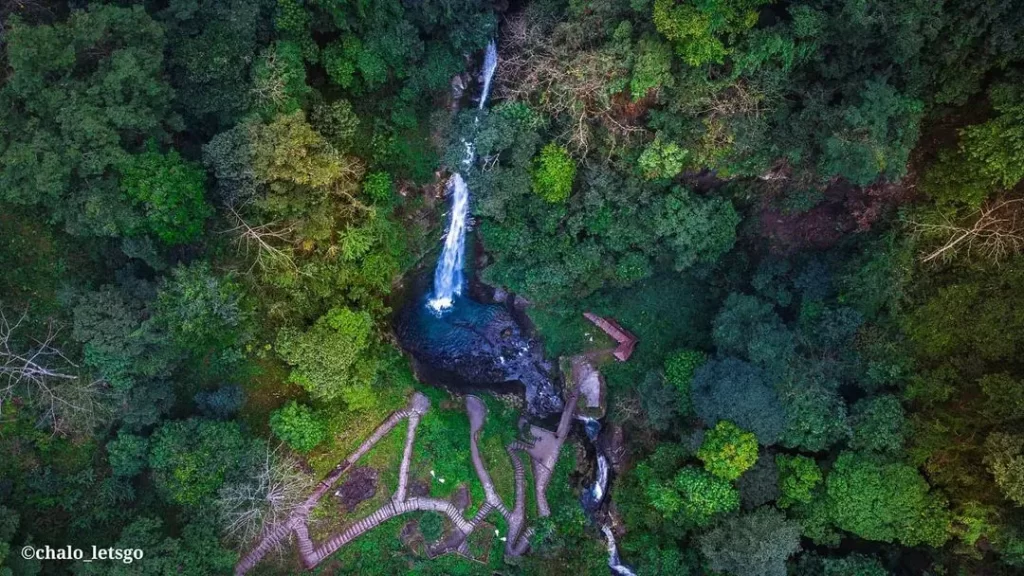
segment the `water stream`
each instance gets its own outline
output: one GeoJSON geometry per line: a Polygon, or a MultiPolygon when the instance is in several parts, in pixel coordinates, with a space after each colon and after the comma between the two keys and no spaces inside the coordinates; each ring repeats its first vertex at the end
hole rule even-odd
{"type": "MultiPolygon", "coordinates": [[[[427,305],[438,314],[453,307],[455,297],[461,296],[465,283],[463,272],[469,201],[469,190],[461,174],[455,173],[448,182],[448,187],[452,200],[449,224],[445,239],[443,251],[436,267],[434,281],[434,290],[427,305]]],[[[482,110],[486,104],[494,74],[497,67],[497,51],[495,42],[491,40],[486,49],[482,74],[482,90],[477,109],[482,110]]],[[[462,163],[468,169],[474,160],[475,152],[472,142],[464,142],[465,152],[462,163]]]]}
{"type": "MultiPolygon", "coordinates": [[[[609,478],[609,464],[608,459],[598,440],[602,428],[599,421],[591,417],[579,416],[578,418],[583,424],[586,435],[594,447],[597,461],[597,471],[594,484],[581,494],[581,504],[587,513],[593,513],[600,507],[607,493],[609,478]]],[[[623,576],[635,576],[634,572],[621,561],[615,538],[610,525],[604,524],[600,527],[606,539],[609,557],[608,564],[612,574],[623,576]]]]}
{"type": "MultiPolygon", "coordinates": [[[[444,370],[449,370],[475,383],[497,383],[517,380],[525,385],[528,411],[534,415],[554,414],[561,411],[561,402],[548,377],[542,349],[519,337],[518,327],[500,307],[482,305],[470,299],[459,299],[465,287],[464,268],[469,210],[469,189],[462,174],[454,173],[447,184],[451,200],[450,216],[442,253],[435,268],[433,290],[427,298],[428,315],[406,314],[400,324],[398,333],[404,347],[420,360],[444,370]]],[[[597,472],[594,484],[581,495],[581,504],[588,513],[597,512],[606,497],[610,473],[609,462],[598,442],[601,426],[594,418],[580,417],[597,456],[597,472]]],[[[498,60],[494,41],[487,45],[481,76],[482,89],[477,108],[478,112],[486,106],[498,60]]],[[[613,575],[635,576],[621,561],[613,533],[609,525],[601,525],[608,547],[608,565],[613,575]]],[[[475,160],[474,142],[462,140],[465,151],[462,161],[464,171],[469,169],[475,160]]]]}

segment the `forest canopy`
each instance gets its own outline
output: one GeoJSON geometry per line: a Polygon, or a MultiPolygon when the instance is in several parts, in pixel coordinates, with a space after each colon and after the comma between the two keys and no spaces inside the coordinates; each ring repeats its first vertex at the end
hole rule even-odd
{"type": "MultiPolygon", "coordinates": [[[[1018,574],[1024,566],[1024,6],[1012,0],[352,0],[24,0],[0,5],[0,574],[231,574],[241,555],[416,391],[427,394],[438,411],[422,420],[413,491],[456,500],[456,476],[473,477],[462,399],[422,382],[396,342],[395,313],[435,263],[449,214],[445,181],[459,171],[471,192],[467,276],[519,303],[549,359],[600,352],[606,342],[581,313],[611,318],[639,340],[628,362],[604,362],[607,437],[615,438],[610,503],[599,512],[618,542],[621,560],[639,575],[1018,574]],[[22,546],[93,545],[145,549],[145,559],[129,565],[25,560],[22,546]],[[499,55],[490,98],[480,106],[481,53],[492,39],[499,55]]],[[[490,539],[466,544],[482,562],[426,553],[451,522],[423,511],[407,524],[387,523],[331,556],[321,569],[342,574],[597,574],[609,565],[603,534],[578,502],[593,473],[582,432],[569,439],[549,495],[552,513],[531,535],[527,556],[505,558],[502,519],[490,539]]],[[[331,535],[396,489],[401,440],[391,435],[368,455],[355,487],[313,511],[315,537],[331,535]]],[[[523,402],[487,397],[492,415],[480,443],[486,459],[505,458],[523,402]]],[[[293,551],[261,564],[261,575],[303,571],[293,551]]],[[[484,486],[464,487],[470,516],[484,497],[484,486]]],[[[512,467],[495,469],[495,485],[511,490],[512,467]]]]}

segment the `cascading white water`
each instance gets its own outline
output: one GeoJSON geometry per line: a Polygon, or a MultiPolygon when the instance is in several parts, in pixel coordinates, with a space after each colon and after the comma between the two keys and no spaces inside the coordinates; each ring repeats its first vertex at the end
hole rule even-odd
{"type": "MultiPolygon", "coordinates": [[[[464,283],[463,271],[469,200],[469,190],[462,176],[458,172],[451,177],[448,186],[452,199],[452,205],[449,226],[445,239],[443,251],[436,267],[434,281],[434,290],[427,305],[436,312],[441,313],[453,305],[455,297],[461,295],[464,283]]],[[[497,66],[497,51],[495,42],[491,41],[486,48],[482,73],[482,90],[477,110],[483,109],[488,97],[493,76],[497,66]]],[[[464,142],[465,152],[462,163],[467,169],[472,165],[475,155],[474,145],[470,142],[464,142]]]]}
{"type": "Polygon", "coordinates": [[[464,262],[466,221],[468,214],[468,206],[469,194],[468,189],[461,175],[456,173],[451,178],[448,184],[452,198],[452,205],[450,223],[443,250],[435,271],[434,286],[434,295],[428,304],[437,312],[451,307],[455,296],[461,295],[464,280],[462,271],[464,262]]]}
{"type": "Polygon", "coordinates": [[[610,527],[606,525],[601,528],[606,538],[608,552],[609,556],[608,565],[613,574],[620,576],[635,576],[635,573],[627,566],[622,564],[614,535],[610,527]]]}
{"type": "Polygon", "coordinates": [[[497,50],[495,42],[492,40],[487,46],[485,53],[484,64],[482,75],[483,88],[478,105],[478,110],[484,108],[489,94],[492,78],[497,66],[497,50]]]}
{"type": "MultiPolygon", "coordinates": [[[[600,446],[598,440],[601,430],[600,421],[587,416],[576,416],[583,423],[585,433],[595,447],[598,468],[594,484],[583,494],[582,503],[585,509],[592,511],[597,509],[601,504],[607,490],[609,478],[609,466],[607,458],[600,446]]],[[[614,535],[610,527],[605,524],[600,527],[606,538],[608,554],[608,565],[612,573],[618,576],[635,576],[634,572],[621,561],[614,535]]]]}

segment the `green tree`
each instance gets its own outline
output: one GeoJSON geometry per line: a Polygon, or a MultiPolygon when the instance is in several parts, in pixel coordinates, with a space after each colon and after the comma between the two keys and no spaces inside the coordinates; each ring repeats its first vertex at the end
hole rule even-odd
{"type": "Polygon", "coordinates": [[[990,98],[998,115],[986,122],[969,126],[960,130],[958,149],[941,151],[938,159],[925,173],[921,188],[935,200],[943,214],[958,210],[979,208],[985,199],[1001,191],[1012,189],[1024,176],[1024,169],[1020,168],[1024,158],[1024,99],[1017,84],[999,84],[990,89],[990,98]]]}
{"type": "Polygon", "coordinates": [[[761,445],[772,445],[780,439],[785,425],[785,412],[773,388],[765,380],[763,372],[757,368],[738,359],[726,357],[709,361],[697,370],[693,378],[692,397],[696,414],[709,425],[726,419],[754,433],[761,445]]]}
{"type": "Polygon", "coordinates": [[[857,402],[853,407],[850,420],[853,430],[853,434],[850,444],[851,448],[861,451],[870,451],[894,456],[902,454],[907,424],[903,408],[898,398],[892,395],[883,395],[857,402]]]}
{"type": "Polygon", "coordinates": [[[204,220],[212,214],[212,210],[204,200],[205,172],[199,165],[183,160],[174,149],[166,154],[159,154],[151,142],[150,149],[143,153],[133,156],[119,167],[121,178],[121,189],[128,199],[138,204],[145,215],[143,228],[168,244],[182,244],[196,240],[202,233],[204,220]]]}
{"type": "Polygon", "coordinates": [[[683,401],[688,399],[680,394],[676,388],[668,383],[661,373],[652,370],[646,374],[637,389],[641,406],[645,413],[647,422],[654,430],[665,431],[670,429],[682,412],[683,401]]]}
{"type": "Polygon", "coordinates": [[[731,52],[722,39],[741,34],[755,25],[758,17],[757,8],[770,0],[715,0],[708,2],[693,3],[674,0],[654,0],[653,11],[653,21],[658,32],[674,43],[679,56],[691,66],[699,66],[710,63],[723,63],[725,58],[731,52]]]}
{"type": "Polygon", "coordinates": [[[306,332],[300,332],[292,328],[282,329],[278,334],[276,348],[281,357],[295,368],[289,378],[310,392],[314,397],[326,400],[343,399],[349,408],[355,410],[367,408],[375,404],[376,396],[371,386],[374,382],[379,368],[379,358],[373,352],[374,337],[372,317],[366,312],[356,312],[346,308],[334,308],[322,317],[306,332]]]}
{"type": "Polygon", "coordinates": [[[1019,505],[1024,505],[1024,436],[997,432],[990,435],[985,442],[986,453],[984,459],[985,463],[1005,497],[1019,505]]]}
{"type": "Polygon", "coordinates": [[[795,338],[769,303],[757,297],[738,293],[730,293],[726,299],[714,320],[712,333],[716,347],[720,353],[744,357],[775,374],[780,373],[793,355],[795,346],[795,338]]]}
{"type": "Polygon", "coordinates": [[[666,178],[670,179],[676,176],[685,168],[688,152],[677,144],[673,142],[666,142],[658,135],[643,151],[637,159],[639,169],[646,179],[666,178]]]}
{"type": "Polygon", "coordinates": [[[823,557],[812,554],[806,554],[802,556],[798,565],[799,573],[809,576],[889,576],[890,572],[886,569],[876,557],[856,553],[841,557],[823,557]]]}
{"type": "Polygon", "coordinates": [[[652,221],[653,231],[656,236],[662,237],[675,256],[674,266],[678,270],[685,270],[699,263],[713,264],[734,246],[736,227],[741,219],[730,202],[720,197],[701,198],[680,187],[674,187],[669,194],[663,196],[655,206],[652,221]]]}
{"type": "Polygon", "coordinates": [[[789,557],[800,551],[800,525],[792,520],[787,520],[784,514],[771,507],[762,507],[750,513],[728,518],[699,538],[700,549],[712,570],[738,576],[783,576],[787,575],[786,562],[789,557]]]}
{"type": "Polygon", "coordinates": [[[858,96],[858,101],[841,111],[839,118],[825,120],[835,126],[831,135],[824,139],[822,153],[817,169],[821,176],[839,175],[863,187],[881,176],[894,180],[904,175],[910,152],[918,137],[918,125],[923,112],[923,103],[903,94],[885,81],[872,80],[867,82],[858,96]]]}
{"type": "Polygon", "coordinates": [[[682,349],[667,356],[664,363],[664,370],[665,380],[677,390],[681,398],[680,402],[686,411],[690,411],[691,395],[691,388],[693,377],[697,369],[707,361],[707,356],[702,352],[694,350],[682,349]]]}
{"type": "Polygon", "coordinates": [[[182,349],[200,352],[210,348],[219,350],[244,344],[247,339],[249,312],[244,305],[242,287],[230,276],[217,276],[206,261],[196,261],[186,266],[180,265],[172,270],[171,275],[158,292],[156,306],[158,319],[182,349]]]}
{"type": "Polygon", "coordinates": [[[262,20],[266,15],[267,1],[230,0],[221,2],[198,2],[194,0],[171,0],[158,15],[167,27],[169,78],[175,90],[176,100],[194,130],[203,133],[211,133],[230,125],[246,112],[250,103],[250,68],[256,57],[262,20]]]}
{"type": "Polygon", "coordinates": [[[113,547],[120,549],[142,549],[146,553],[143,560],[130,563],[112,562],[105,565],[98,562],[77,564],[74,573],[86,576],[162,576],[168,574],[175,574],[183,576],[201,576],[231,572],[239,557],[238,553],[223,546],[215,527],[209,520],[198,518],[190,522],[175,536],[170,536],[162,520],[149,516],[140,516],[123,529],[113,547]]]}
{"type": "Polygon", "coordinates": [[[327,425],[320,414],[304,404],[299,404],[294,400],[270,414],[270,427],[274,434],[294,449],[300,452],[309,452],[318,446],[327,436],[327,425]]]}
{"type": "Polygon", "coordinates": [[[770,452],[762,450],[753,466],[749,469],[737,480],[736,484],[740,494],[743,510],[750,510],[778,499],[780,494],[779,487],[779,472],[774,459],[770,452]]]}
{"type": "Polygon", "coordinates": [[[994,422],[1009,422],[1024,418],[1024,384],[1018,379],[1005,372],[988,374],[979,379],[978,384],[985,397],[983,410],[987,420],[994,422]]]}
{"type": "Polygon", "coordinates": [[[723,420],[717,423],[715,427],[706,433],[703,443],[697,453],[698,458],[704,462],[705,469],[715,475],[728,480],[735,480],[754,464],[757,459],[758,451],[757,441],[754,435],[741,429],[730,422],[723,420]]]}
{"type": "Polygon", "coordinates": [[[814,489],[822,482],[823,477],[820,469],[813,459],[802,455],[791,455],[778,454],[775,459],[779,472],[778,481],[781,494],[777,505],[784,508],[800,503],[806,504],[812,502],[814,489]]]}
{"type": "Polygon", "coordinates": [[[363,193],[376,204],[386,204],[393,198],[394,192],[394,186],[390,174],[383,172],[374,172],[366,176],[363,185],[363,193]]]}
{"type": "Polygon", "coordinates": [[[115,476],[130,478],[136,476],[144,470],[147,464],[147,457],[149,449],[149,442],[148,438],[134,435],[121,430],[115,439],[107,443],[108,460],[115,476]]]}
{"type": "Polygon", "coordinates": [[[990,91],[990,98],[998,115],[985,123],[969,126],[961,130],[961,150],[971,162],[970,167],[979,171],[993,188],[1011,189],[1024,178],[1024,96],[1018,83],[1008,83],[995,85],[990,91]]]}
{"type": "MultiPolygon", "coordinates": [[[[15,16],[5,32],[5,51],[10,72],[0,93],[0,200],[18,204],[44,207],[75,234],[117,236],[139,228],[143,218],[130,203],[124,202],[117,184],[116,172],[149,137],[161,139],[174,122],[170,109],[172,91],[163,79],[164,29],[139,6],[123,7],[110,4],[94,4],[85,11],[73,9],[66,20],[49,25],[29,26],[15,16]]],[[[166,218],[167,214],[153,214],[156,223],[166,218]]]]}
{"type": "Polygon", "coordinates": [[[916,469],[904,463],[879,463],[858,453],[844,452],[837,459],[825,482],[828,515],[836,526],[865,539],[887,542],[899,542],[907,546],[923,544],[940,547],[949,538],[948,531],[950,516],[945,498],[931,491],[929,485],[916,469]]]}
{"type": "Polygon", "coordinates": [[[828,374],[829,364],[818,365],[805,360],[788,369],[788,373],[776,386],[776,390],[784,405],[786,427],[783,436],[783,444],[790,447],[797,447],[814,452],[821,451],[849,437],[850,429],[847,421],[846,406],[838,391],[839,382],[828,374]]]}
{"type": "Polygon", "coordinates": [[[154,432],[150,442],[149,465],[153,472],[156,487],[168,502],[190,508],[197,507],[210,500],[227,479],[245,474],[252,453],[249,440],[244,436],[236,422],[222,422],[193,418],[188,420],[167,422],[154,432]]]}
{"type": "Polygon", "coordinates": [[[533,191],[549,203],[563,203],[568,199],[572,191],[573,182],[576,174],[576,164],[565,148],[554,143],[549,143],[542,148],[537,159],[532,173],[533,191]]]}
{"type": "Polygon", "coordinates": [[[6,562],[7,559],[10,555],[10,542],[16,533],[19,523],[19,515],[12,510],[4,506],[0,505],[0,576],[13,576],[13,571],[6,562]]]}
{"type": "MultiPolygon", "coordinates": [[[[657,91],[663,86],[672,86],[675,80],[671,72],[672,62],[672,53],[671,46],[654,38],[643,38],[636,45],[636,56],[632,68],[632,75],[630,81],[630,92],[633,100],[639,100],[645,97],[652,91],[657,91]]],[[[672,174],[665,177],[675,176],[672,174]]]]}
{"type": "Polygon", "coordinates": [[[354,111],[350,102],[340,98],[328,104],[321,103],[314,107],[310,118],[313,126],[335,149],[341,152],[347,152],[355,143],[355,139],[360,123],[360,119],[354,111]]]}
{"type": "Polygon", "coordinates": [[[645,490],[651,506],[668,519],[677,524],[688,527],[700,527],[708,525],[715,516],[737,510],[739,506],[739,494],[730,482],[701,469],[691,466],[686,466],[678,471],[668,482],[648,485],[645,490]]]}
{"type": "Polygon", "coordinates": [[[275,113],[288,114],[294,113],[302,108],[312,91],[306,83],[306,71],[303,59],[303,47],[294,41],[280,40],[263,50],[253,67],[253,106],[263,115],[270,116],[275,113]]]}
{"type": "Polygon", "coordinates": [[[168,378],[173,370],[179,356],[158,324],[150,318],[150,307],[154,296],[152,284],[142,281],[130,281],[120,285],[104,285],[99,290],[83,293],[74,300],[72,338],[83,345],[84,361],[116,389],[125,392],[137,385],[168,378]]]}

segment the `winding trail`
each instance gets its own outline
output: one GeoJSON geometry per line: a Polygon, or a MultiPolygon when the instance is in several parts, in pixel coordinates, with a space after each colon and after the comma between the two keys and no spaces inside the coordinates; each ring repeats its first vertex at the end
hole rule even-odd
{"type": "MultiPolygon", "coordinates": [[[[421,393],[414,393],[406,408],[393,413],[351,454],[320,482],[308,498],[286,520],[269,528],[256,545],[240,559],[234,570],[235,576],[243,576],[251,570],[272,550],[280,546],[294,533],[300,558],[307,569],[312,569],[339,549],[368,531],[393,518],[415,511],[430,511],[445,514],[453,528],[433,549],[438,554],[454,551],[469,555],[468,536],[495,510],[507,520],[509,532],[506,538],[505,555],[511,557],[522,555],[528,548],[533,529],[526,526],[525,493],[525,471],[518,452],[526,452],[533,460],[539,513],[543,516],[548,515],[545,493],[546,486],[568,429],[563,423],[571,421],[575,408],[578,389],[574,389],[562,415],[558,433],[545,432],[550,436],[540,453],[535,445],[516,441],[506,447],[515,472],[515,500],[511,511],[498,494],[480,454],[478,438],[486,419],[486,406],[480,398],[470,395],[465,400],[470,426],[470,451],[475,471],[484,488],[485,500],[473,518],[467,520],[456,506],[447,500],[423,497],[407,497],[410,467],[417,428],[421,418],[430,408],[430,400],[421,393]],[[370,450],[404,419],[408,419],[406,437],[396,490],[392,498],[371,514],[320,544],[314,543],[309,536],[308,517],[321,498],[370,450]],[[547,475],[538,472],[547,469],[547,475]]],[[[540,429],[533,427],[535,437],[540,429]]]]}

